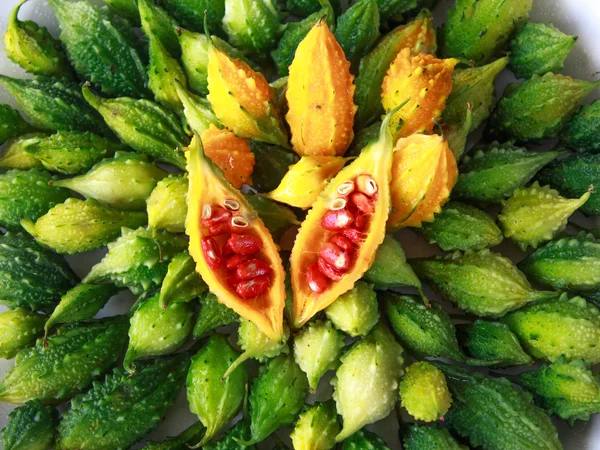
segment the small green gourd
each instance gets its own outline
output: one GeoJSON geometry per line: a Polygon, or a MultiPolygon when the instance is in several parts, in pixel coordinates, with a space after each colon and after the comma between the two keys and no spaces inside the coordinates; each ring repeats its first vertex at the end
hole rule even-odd
{"type": "Polygon", "coordinates": [[[225,0],[164,0],[161,4],[167,11],[171,15],[180,23],[185,27],[193,31],[200,32],[205,30],[205,16],[208,29],[214,32],[219,32],[222,27],[222,22],[225,12],[225,0]]]}
{"type": "Polygon", "coordinates": [[[390,449],[383,440],[375,434],[370,432],[365,429],[361,429],[346,439],[342,443],[342,450],[390,450],[390,449]]]}
{"type": "Polygon", "coordinates": [[[160,290],[159,301],[160,308],[165,308],[172,303],[186,303],[200,296],[207,291],[208,287],[196,271],[196,264],[187,249],[174,257],[169,264],[168,269],[160,290]]]}
{"type": "MultiPolygon", "coordinates": [[[[149,39],[156,38],[167,52],[174,58],[180,59],[181,54],[181,48],[176,30],[176,25],[174,21],[165,10],[148,0],[136,0],[143,34],[149,39]]],[[[152,54],[149,59],[152,60],[152,54]]],[[[149,72],[152,70],[149,67],[149,72]]]]}
{"type": "Polygon", "coordinates": [[[330,399],[329,401],[309,406],[300,414],[296,422],[293,430],[290,436],[295,450],[328,450],[334,448],[336,442],[335,437],[339,433],[340,429],[334,402],[330,399]]]}
{"type": "Polygon", "coordinates": [[[447,429],[436,425],[431,426],[414,424],[409,429],[403,439],[404,449],[407,450],[467,450],[467,447],[459,444],[452,436],[447,429]]]}
{"type": "Polygon", "coordinates": [[[208,292],[201,300],[201,308],[195,325],[193,331],[194,338],[198,338],[218,327],[230,325],[240,320],[238,314],[234,311],[218,301],[217,297],[213,294],[208,292]]]}
{"type": "Polygon", "coordinates": [[[206,429],[201,422],[196,422],[178,435],[173,437],[170,437],[162,441],[149,441],[143,450],[187,450],[197,445],[202,439],[206,431],[206,429]]]}
{"type": "Polygon", "coordinates": [[[14,109],[10,106],[5,104],[0,104],[0,145],[5,143],[9,139],[19,136],[31,130],[32,128],[21,116],[18,111],[14,109]]]}
{"type": "Polygon", "coordinates": [[[568,147],[578,152],[583,153],[587,152],[594,153],[600,152],[600,100],[596,100],[588,105],[582,106],[570,120],[561,132],[561,141],[565,143],[568,147]]]}
{"type": "Polygon", "coordinates": [[[351,66],[356,70],[361,59],[373,46],[380,36],[379,30],[380,18],[377,0],[359,0],[337,18],[337,23],[335,33],[336,38],[344,52],[346,59],[351,62],[351,66]]]}
{"type": "Polygon", "coordinates": [[[22,349],[33,345],[37,339],[43,335],[43,326],[46,316],[31,312],[23,308],[17,308],[15,309],[6,311],[0,314],[0,358],[11,359],[22,349]]]}
{"type": "Polygon", "coordinates": [[[299,156],[294,152],[288,151],[278,146],[270,145],[261,142],[250,140],[249,144],[255,157],[255,165],[252,174],[252,188],[261,193],[269,192],[275,189],[279,184],[287,172],[289,167],[299,161],[299,156]]]}
{"type": "Polygon", "coordinates": [[[213,441],[203,446],[203,450],[256,450],[255,445],[244,445],[251,438],[249,422],[245,419],[240,420],[225,434],[217,441],[213,441]]]}
{"type": "Polygon", "coordinates": [[[400,243],[391,235],[386,235],[383,242],[378,248],[373,262],[370,267],[364,275],[364,280],[374,285],[375,289],[384,289],[403,286],[413,287],[419,289],[421,288],[421,283],[408,263],[407,263],[405,254],[400,243]]]}
{"type": "Polygon", "coordinates": [[[325,309],[325,313],[328,319],[332,322],[336,329],[344,332],[352,337],[363,336],[367,335],[380,319],[377,301],[377,297],[372,285],[368,284],[363,281],[358,281],[351,290],[342,295],[333,303],[325,309]]]}
{"type": "Polygon", "coordinates": [[[425,361],[421,361],[412,364],[406,368],[406,372],[400,381],[399,388],[401,404],[414,419],[427,422],[436,421],[444,416],[450,408],[452,401],[452,397],[448,389],[444,374],[436,367],[425,361]]]}
{"type": "Polygon", "coordinates": [[[180,83],[176,82],[175,86],[176,88],[177,94],[183,106],[183,113],[185,117],[187,125],[191,133],[201,136],[203,132],[210,128],[211,124],[218,126],[219,122],[211,108],[210,103],[204,98],[195,95],[185,89],[180,83]]]}
{"type": "Polygon", "coordinates": [[[150,195],[147,200],[147,209],[149,226],[154,229],[163,229],[173,233],[183,233],[185,230],[185,220],[187,213],[187,205],[188,181],[186,176],[178,175],[180,176],[169,175],[169,177],[161,179],[150,195]]]}
{"type": "Polygon", "coordinates": [[[136,0],[107,0],[104,2],[114,14],[119,15],[124,18],[136,25],[140,25],[140,19],[138,7],[136,0]]]}
{"type": "Polygon", "coordinates": [[[4,450],[46,450],[51,448],[54,442],[55,435],[58,422],[58,412],[53,406],[45,406],[40,402],[36,400],[32,400],[14,410],[9,414],[7,426],[2,431],[2,441],[4,450]]]}
{"type": "Polygon", "coordinates": [[[38,159],[24,151],[24,146],[32,137],[45,137],[46,135],[42,133],[27,133],[15,138],[11,139],[6,143],[5,150],[0,160],[0,168],[6,170],[14,169],[23,170],[27,170],[35,168],[40,169],[44,168],[43,164],[38,159]]]}

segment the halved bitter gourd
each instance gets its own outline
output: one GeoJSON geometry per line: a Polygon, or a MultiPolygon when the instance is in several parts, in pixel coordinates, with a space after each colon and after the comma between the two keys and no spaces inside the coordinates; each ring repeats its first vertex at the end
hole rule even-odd
{"type": "Polygon", "coordinates": [[[186,222],[186,232],[190,237],[189,251],[196,262],[196,269],[220,301],[243,317],[255,323],[263,333],[273,339],[279,340],[283,333],[283,310],[286,296],[284,282],[285,274],[276,244],[267,228],[243,195],[226,181],[221,172],[205,155],[199,139],[195,137],[187,152],[189,180],[188,202],[189,206],[186,222]]]}
{"type": "Polygon", "coordinates": [[[356,160],[346,167],[330,182],[312,207],[299,231],[291,255],[291,278],[294,297],[294,326],[299,328],[318,312],[331,304],[342,294],[351,289],[369,267],[374,258],[378,247],[385,237],[385,229],[390,207],[390,185],[393,154],[393,140],[388,128],[390,114],[382,124],[378,140],[371,141],[356,160]]]}

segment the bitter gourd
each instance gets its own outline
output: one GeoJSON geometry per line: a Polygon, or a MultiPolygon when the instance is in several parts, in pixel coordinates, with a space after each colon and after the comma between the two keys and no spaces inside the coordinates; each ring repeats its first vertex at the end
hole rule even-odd
{"type": "Polygon", "coordinates": [[[58,422],[58,413],[54,407],[50,406],[45,406],[37,400],[33,400],[14,410],[9,414],[7,427],[2,430],[3,450],[46,450],[52,447],[56,431],[56,427],[58,422]]]}
{"type": "Polygon", "coordinates": [[[43,325],[46,317],[42,315],[28,311],[24,308],[18,308],[6,311],[0,314],[0,358],[11,359],[22,349],[33,345],[37,339],[43,334],[43,325]]]}

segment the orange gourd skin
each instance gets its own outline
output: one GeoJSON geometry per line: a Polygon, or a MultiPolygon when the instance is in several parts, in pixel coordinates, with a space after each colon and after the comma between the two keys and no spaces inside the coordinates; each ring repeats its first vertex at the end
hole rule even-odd
{"type": "Polygon", "coordinates": [[[354,116],[357,109],[353,101],[355,87],[353,83],[354,78],[350,71],[350,62],[346,60],[344,53],[325,21],[321,20],[311,30],[298,47],[289,70],[289,76],[286,96],[289,108],[286,118],[291,130],[293,149],[301,156],[309,155],[340,156],[347,150],[354,136],[353,131],[354,116]]]}
{"type": "Polygon", "coordinates": [[[261,73],[255,71],[245,62],[231,57],[217,48],[210,41],[209,48],[208,78],[207,76],[209,93],[207,97],[216,116],[223,125],[235,133],[239,137],[259,140],[289,148],[289,144],[281,116],[275,104],[275,92],[261,73]]]}
{"type": "MultiPolygon", "coordinates": [[[[330,181],[310,210],[297,235],[291,255],[291,279],[294,298],[294,326],[299,329],[318,312],[330,305],[341,295],[352,288],[370,266],[374,258],[378,247],[385,237],[385,227],[390,207],[390,186],[393,145],[392,137],[388,129],[389,117],[382,125],[379,139],[370,143],[355,161],[340,171],[337,176],[330,181]],[[313,267],[316,272],[315,264],[324,245],[331,242],[331,238],[338,233],[323,228],[322,223],[323,217],[331,211],[332,202],[339,200],[341,196],[338,190],[340,186],[351,181],[355,182],[360,175],[371,177],[377,183],[377,193],[372,196],[373,204],[373,212],[368,217],[359,242],[351,254],[351,263],[340,280],[326,280],[323,284],[322,292],[315,292],[307,280],[313,267]]],[[[316,279],[314,285],[321,285],[316,279]]]]}
{"type": "Polygon", "coordinates": [[[389,68],[382,85],[382,103],[385,110],[389,112],[407,100],[407,102],[400,110],[393,115],[391,126],[398,131],[394,134],[396,139],[418,133],[431,133],[435,125],[435,121],[441,114],[445,106],[446,101],[452,90],[452,73],[455,66],[459,61],[453,58],[441,60],[430,54],[419,54],[412,57],[410,48],[406,48],[399,52],[396,58],[389,68]]]}
{"type": "MultiPolygon", "coordinates": [[[[249,320],[256,324],[264,334],[275,340],[281,339],[283,332],[283,311],[286,297],[284,281],[285,275],[278,249],[265,225],[242,194],[231,186],[224,178],[217,167],[204,155],[199,138],[195,137],[186,152],[189,181],[188,202],[188,212],[186,220],[186,234],[190,237],[189,251],[196,263],[196,269],[208,286],[211,292],[215,294],[220,302],[237,312],[240,316],[249,320]],[[223,205],[225,200],[233,200],[239,204],[239,209],[234,214],[246,218],[250,226],[243,232],[256,237],[262,242],[262,249],[255,256],[271,267],[269,288],[262,294],[252,299],[242,299],[227,281],[227,273],[224,267],[212,269],[202,249],[203,238],[209,237],[209,231],[202,223],[203,205],[223,205]]],[[[213,238],[221,249],[228,236],[217,236],[213,238]]]]}
{"type": "Polygon", "coordinates": [[[416,134],[408,137],[399,139],[394,150],[394,159],[392,172],[391,193],[392,210],[386,227],[391,231],[406,227],[420,227],[423,222],[429,222],[433,220],[435,214],[440,212],[443,205],[448,199],[458,176],[456,160],[445,139],[437,135],[426,135],[416,134]]]}
{"type": "Polygon", "coordinates": [[[212,123],[209,128],[202,133],[201,138],[205,154],[220,168],[226,178],[236,189],[240,189],[243,184],[251,184],[251,176],[255,162],[255,158],[246,139],[238,137],[232,132],[226,129],[219,129],[212,123]]]}

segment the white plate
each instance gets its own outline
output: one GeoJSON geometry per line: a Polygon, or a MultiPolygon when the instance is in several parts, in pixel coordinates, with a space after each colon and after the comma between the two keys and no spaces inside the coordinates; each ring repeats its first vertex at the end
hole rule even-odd
{"type": "MultiPolygon", "coordinates": [[[[594,73],[600,71],[600,0],[534,0],[534,7],[530,17],[532,21],[546,22],[551,21],[563,32],[579,36],[579,40],[566,61],[564,73],[577,78],[590,79],[594,73]]],[[[595,416],[588,422],[578,422],[572,429],[562,422],[558,422],[560,434],[565,450],[600,450],[600,416],[595,416]]],[[[169,410],[168,418],[148,437],[158,440],[170,435],[177,434],[195,421],[195,417],[189,413],[183,391],[175,406],[169,410]]],[[[21,8],[20,19],[33,19],[41,25],[46,26],[55,34],[56,22],[46,2],[41,0],[31,0],[21,8]]],[[[370,427],[383,437],[393,450],[401,449],[397,434],[398,427],[393,414],[392,416],[370,427]]],[[[421,244],[416,246],[413,232],[407,231],[400,236],[409,257],[426,256],[432,250],[421,244]]],[[[83,277],[89,269],[101,256],[101,252],[94,252],[82,256],[69,258],[77,273],[83,277]]],[[[20,68],[7,59],[3,44],[0,49],[0,73],[20,77],[27,76],[20,68]]],[[[130,304],[130,297],[112,299],[102,313],[106,315],[120,314],[126,311],[130,304]]],[[[4,35],[7,15],[18,0],[0,0],[0,35],[4,35]]],[[[442,0],[433,12],[438,26],[445,16],[445,12],[454,0],[442,0]]],[[[0,429],[6,425],[8,414],[14,407],[0,402],[0,429]]],[[[0,87],[0,103],[7,103],[16,106],[13,100],[4,89],[0,87]]],[[[0,377],[12,366],[12,361],[0,360],[0,377]]],[[[507,76],[498,81],[499,93],[511,78],[507,76]]],[[[600,97],[599,88],[585,102],[600,97]]]]}

